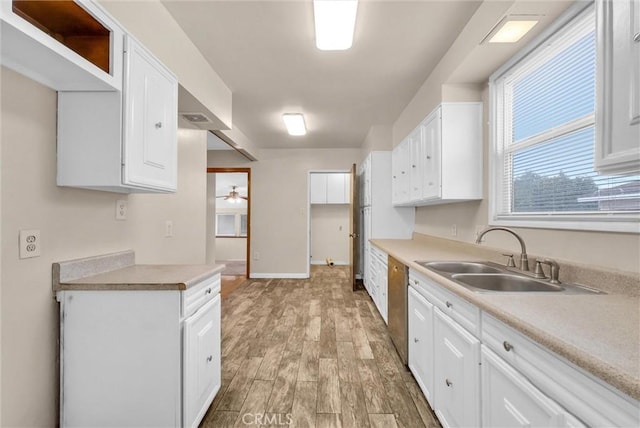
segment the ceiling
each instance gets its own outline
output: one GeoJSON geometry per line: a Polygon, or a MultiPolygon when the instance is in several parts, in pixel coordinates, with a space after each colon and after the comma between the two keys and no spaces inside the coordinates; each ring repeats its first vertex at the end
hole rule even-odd
{"type": "Polygon", "coordinates": [[[392,125],[479,5],[479,1],[360,1],[358,11],[353,47],[346,51],[320,51],[315,46],[312,1],[270,1],[163,1],[165,6],[203,54],[233,93],[233,123],[259,148],[311,148],[360,147],[371,125],[392,125]],[[305,136],[293,137],[286,133],[281,117],[284,112],[303,112],[309,133],[305,136]]]}

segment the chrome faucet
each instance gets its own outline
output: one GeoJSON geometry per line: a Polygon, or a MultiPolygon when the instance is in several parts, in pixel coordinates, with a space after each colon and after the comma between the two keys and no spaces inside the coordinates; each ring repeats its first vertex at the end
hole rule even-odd
{"type": "Polygon", "coordinates": [[[487,227],[479,233],[476,240],[476,244],[480,244],[483,236],[489,232],[495,230],[501,230],[509,233],[513,235],[519,242],[521,247],[520,264],[519,269],[523,271],[529,271],[528,257],[526,251],[526,246],[523,239],[513,230],[505,227],[487,227]]]}

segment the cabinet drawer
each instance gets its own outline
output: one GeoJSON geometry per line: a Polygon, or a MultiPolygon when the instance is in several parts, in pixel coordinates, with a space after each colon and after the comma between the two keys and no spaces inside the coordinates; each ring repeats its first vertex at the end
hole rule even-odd
{"type": "Polygon", "coordinates": [[[544,348],[519,332],[484,312],[482,312],[482,343],[484,344],[526,377],[538,388],[589,426],[640,426],[639,402],[609,386],[604,382],[558,355],[544,348]]]}
{"type": "Polygon", "coordinates": [[[413,271],[410,271],[410,284],[423,294],[433,304],[456,321],[474,335],[480,338],[480,309],[449,291],[435,282],[424,277],[413,271]]]}
{"type": "Polygon", "coordinates": [[[187,289],[183,294],[182,307],[182,316],[187,317],[194,313],[206,303],[220,293],[221,282],[220,281],[220,274],[216,274],[187,289]]]}

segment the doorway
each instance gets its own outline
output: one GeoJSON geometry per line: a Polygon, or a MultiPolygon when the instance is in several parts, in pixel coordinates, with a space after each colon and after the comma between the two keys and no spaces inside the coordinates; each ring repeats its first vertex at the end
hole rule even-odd
{"type": "Polygon", "coordinates": [[[207,168],[208,177],[207,184],[208,199],[207,214],[207,263],[225,264],[226,266],[222,273],[223,282],[231,282],[239,285],[250,276],[251,208],[251,168],[207,168]]]}
{"type": "Polygon", "coordinates": [[[350,250],[350,239],[351,227],[350,223],[351,195],[351,175],[349,170],[315,170],[309,172],[309,198],[308,221],[308,272],[310,276],[311,265],[348,266],[352,265],[350,250]]]}

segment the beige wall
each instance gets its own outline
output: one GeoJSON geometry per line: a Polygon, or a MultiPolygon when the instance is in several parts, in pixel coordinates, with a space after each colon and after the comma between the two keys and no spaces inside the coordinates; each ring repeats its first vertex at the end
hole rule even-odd
{"type": "Polygon", "coordinates": [[[388,151],[392,149],[392,130],[391,126],[379,125],[374,125],[369,130],[362,145],[362,155],[359,163],[361,163],[371,151],[388,151]]]}
{"type": "Polygon", "coordinates": [[[349,260],[349,245],[350,241],[348,237],[349,229],[349,206],[342,204],[331,204],[321,205],[315,204],[311,206],[310,228],[311,230],[311,262],[314,264],[321,264],[325,263],[326,258],[331,258],[336,265],[341,264],[348,264],[349,260]]]}
{"type": "Polygon", "coordinates": [[[129,196],[129,220],[131,239],[135,246],[137,263],[198,264],[205,263],[206,243],[207,180],[206,167],[206,131],[180,129],[178,133],[178,192],[171,194],[134,194],[129,196]],[[165,237],[165,224],[167,220],[173,222],[173,237],[165,237]]]}
{"type": "Polygon", "coordinates": [[[224,260],[237,261],[246,260],[246,252],[247,238],[234,238],[216,237],[216,260],[220,261],[224,260]]]}
{"type": "MultiPolygon", "coordinates": [[[[526,241],[528,254],[549,257],[572,262],[631,272],[640,272],[640,238],[637,234],[539,229],[514,228],[526,241]]],[[[488,117],[488,89],[484,89],[482,96],[484,103],[484,169],[484,200],[428,207],[417,208],[414,232],[474,243],[477,228],[488,225],[488,205],[487,201],[489,176],[488,159],[489,145],[487,117],[488,117]],[[451,231],[455,223],[457,230],[457,236],[452,236],[451,231]]],[[[519,246],[516,240],[507,233],[492,232],[485,237],[483,245],[503,249],[507,252],[519,254],[519,246]]]]}
{"type": "Polygon", "coordinates": [[[361,154],[360,149],[272,149],[259,151],[258,162],[251,162],[234,152],[208,152],[208,167],[251,167],[251,248],[252,254],[251,273],[272,275],[283,274],[302,276],[306,275],[309,262],[307,258],[308,240],[308,170],[327,169],[349,169],[353,163],[359,162],[361,154]],[[259,259],[255,261],[255,252],[259,252],[259,259]]]}
{"type": "Polygon", "coordinates": [[[130,195],[56,187],[56,92],[2,67],[1,117],[1,198],[1,250],[0,304],[2,394],[0,426],[49,427],[57,424],[57,355],[58,307],[51,290],[51,266],[53,262],[129,249],[135,250],[139,261],[158,263],[198,263],[204,261],[205,171],[205,137],[181,136],[179,143],[179,189],[176,195],[130,195]],[[22,260],[18,258],[18,231],[23,228],[36,228],[41,230],[42,253],[40,257],[22,260]],[[148,224],[163,223],[168,213],[174,220],[174,236],[172,244],[158,244],[157,231],[147,228],[148,224]],[[125,221],[115,221],[116,199],[127,199],[129,203],[129,218],[125,221]]]}

